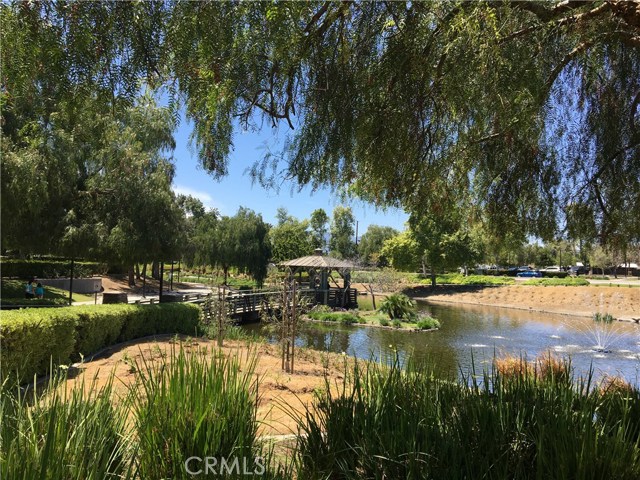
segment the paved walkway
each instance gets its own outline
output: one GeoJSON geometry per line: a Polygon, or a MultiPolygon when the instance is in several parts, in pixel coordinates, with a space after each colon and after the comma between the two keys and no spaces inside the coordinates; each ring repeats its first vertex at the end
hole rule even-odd
{"type": "MultiPolygon", "coordinates": [[[[176,290],[164,290],[165,294],[173,293],[174,294],[207,294],[211,292],[211,288],[203,284],[195,283],[183,283],[183,285],[187,285],[189,287],[176,290]]],[[[153,299],[157,302],[159,299],[158,293],[154,291],[154,293],[147,294],[144,298],[141,294],[127,292],[128,303],[134,303],[140,300],[148,300],[153,299]]],[[[84,302],[73,302],[73,306],[82,305],[94,305],[96,301],[88,301],[84,302]]],[[[97,299],[97,304],[102,304],[102,294],[98,294],[97,299]]]]}
{"type": "Polygon", "coordinates": [[[589,283],[593,285],[618,286],[635,286],[640,287],[640,279],[637,277],[618,277],[618,280],[610,276],[608,280],[603,280],[595,278],[593,279],[588,279],[589,283]]]}

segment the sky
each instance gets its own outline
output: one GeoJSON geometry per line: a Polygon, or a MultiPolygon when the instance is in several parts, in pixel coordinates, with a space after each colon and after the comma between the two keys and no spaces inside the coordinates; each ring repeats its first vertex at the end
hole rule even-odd
{"type": "MultiPolygon", "coordinates": [[[[267,223],[276,224],[276,212],[279,207],[285,207],[291,215],[301,220],[309,218],[312,211],[318,208],[324,209],[330,217],[334,208],[342,203],[326,189],[313,192],[307,187],[300,192],[291,184],[283,184],[279,191],[267,190],[257,183],[253,184],[252,180],[246,170],[264,154],[265,147],[278,152],[282,144],[281,139],[266,125],[260,133],[242,131],[238,128],[234,137],[234,149],[230,156],[228,176],[217,182],[199,166],[196,151],[190,147],[189,137],[192,129],[192,124],[183,120],[175,133],[176,147],[174,153],[176,169],[173,186],[175,192],[199,198],[207,208],[217,208],[221,214],[233,216],[241,206],[249,208],[260,214],[267,223]]],[[[370,224],[389,226],[401,231],[408,218],[406,213],[399,209],[377,210],[373,205],[354,199],[344,204],[351,207],[358,224],[358,235],[362,235],[370,224]]]]}

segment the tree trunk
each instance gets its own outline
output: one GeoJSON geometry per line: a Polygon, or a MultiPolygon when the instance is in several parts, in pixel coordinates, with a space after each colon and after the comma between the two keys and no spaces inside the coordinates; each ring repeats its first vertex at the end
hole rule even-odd
{"type": "Polygon", "coordinates": [[[223,285],[227,285],[228,269],[230,268],[227,266],[223,266],[223,267],[224,278],[223,285]]]}
{"type": "Polygon", "coordinates": [[[135,266],[135,270],[136,280],[140,280],[141,278],[140,268],[138,263],[136,263],[135,266]]]}
{"type": "Polygon", "coordinates": [[[158,262],[154,260],[152,263],[152,272],[151,274],[152,278],[157,280],[160,278],[159,269],[159,264],[158,262]]]}
{"type": "Polygon", "coordinates": [[[129,286],[135,286],[135,270],[133,265],[131,265],[128,270],[128,282],[129,286]]]}
{"type": "Polygon", "coordinates": [[[143,266],[142,275],[143,284],[142,293],[143,298],[146,298],[146,275],[147,265],[146,260],[143,266]]]}
{"type": "Polygon", "coordinates": [[[430,274],[431,278],[431,287],[434,288],[436,287],[436,274],[435,270],[432,265],[430,274]]]}

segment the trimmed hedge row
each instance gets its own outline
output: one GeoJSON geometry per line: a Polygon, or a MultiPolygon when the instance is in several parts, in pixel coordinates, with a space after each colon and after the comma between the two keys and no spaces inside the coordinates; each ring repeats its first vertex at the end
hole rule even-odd
{"type": "Polygon", "coordinates": [[[28,309],[2,312],[2,321],[0,325],[0,340],[2,347],[0,354],[2,376],[13,375],[17,372],[20,376],[19,381],[29,380],[34,375],[41,375],[47,372],[51,365],[67,364],[115,343],[155,334],[178,333],[192,335],[199,333],[200,309],[197,305],[176,303],[155,305],[107,305],[74,307],[28,309]]]}
{"type": "Polygon", "coordinates": [[[36,298],[32,299],[18,298],[6,298],[3,296],[0,300],[0,308],[5,309],[28,307],[40,307],[63,306],[68,306],[69,303],[67,299],[56,298],[48,299],[40,299],[36,298]]]}
{"type": "MultiPolygon", "coordinates": [[[[5,277],[10,277],[29,278],[33,277],[40,278],[46,278],[69,277],[70,273],[70,261],[56,260],[34,260],[12,259],[6,259],[1,261],[2,275],[5,277]]],[[[75,262],[74,267],[74,277],[78,278],[83,277],[90,277],[96,275],[103,275],[107,270],[106,264],[95,262],[75,262]]]]}

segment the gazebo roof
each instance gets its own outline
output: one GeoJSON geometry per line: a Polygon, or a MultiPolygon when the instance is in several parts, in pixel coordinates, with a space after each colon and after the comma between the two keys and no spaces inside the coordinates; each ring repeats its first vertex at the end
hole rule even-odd
{"type": "Polygon", "coordinates": [[[291,260],[279,263],[279,266],[286,267],[300,267],[309,268],[332,269],[352,269],[356,266],[350,262],[322,255],[321,253],[317,253],[314,255],[306,256],[291,260]]]}

